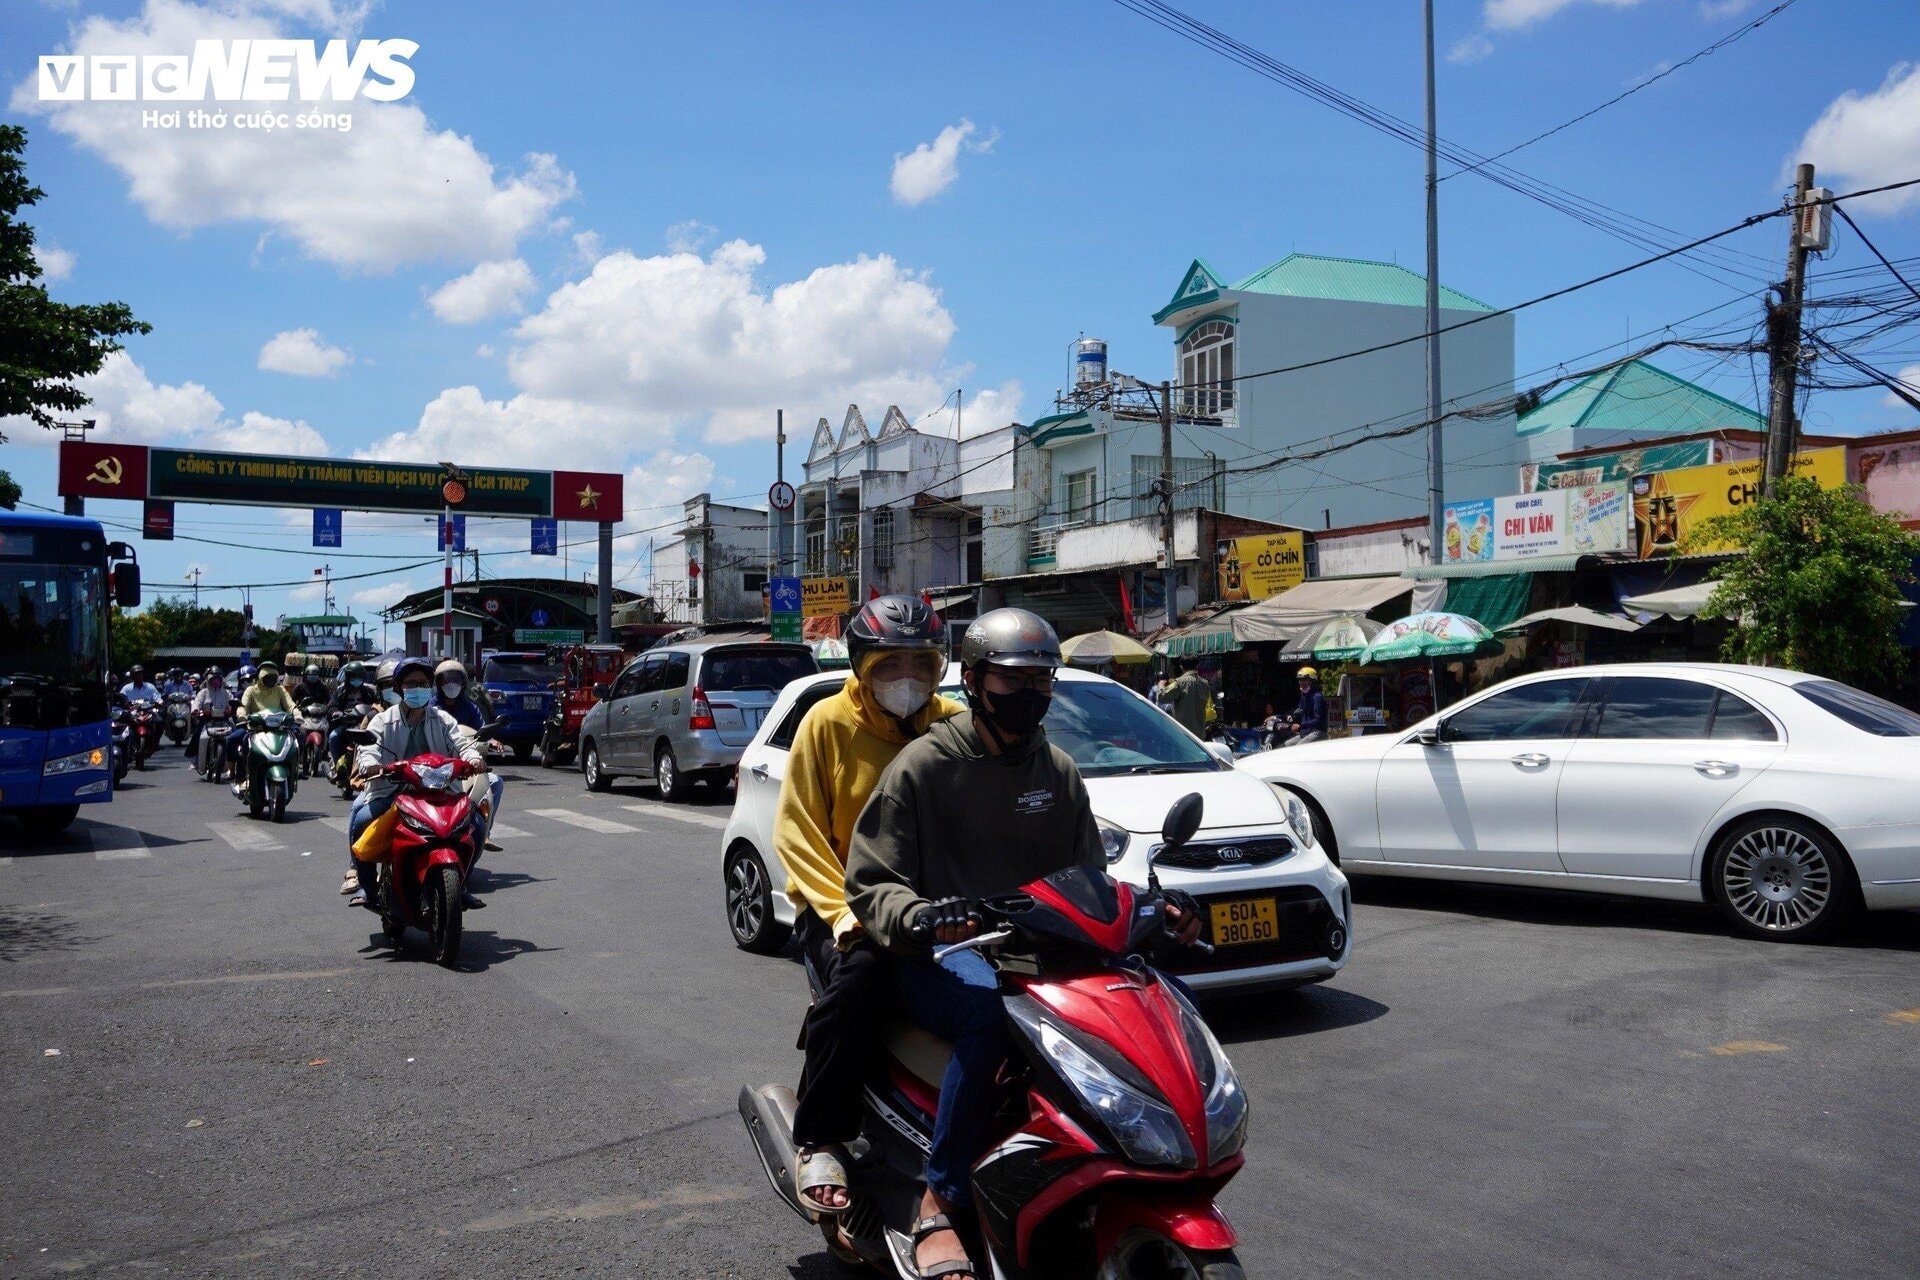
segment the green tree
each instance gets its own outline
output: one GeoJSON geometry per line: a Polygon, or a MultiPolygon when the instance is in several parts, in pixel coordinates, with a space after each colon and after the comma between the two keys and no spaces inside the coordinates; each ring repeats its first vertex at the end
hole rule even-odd
{"type": "Polygon", "coordinates": [[[16,508],[23,495],[20,485],[13,479],[8,471],[0,468],[0,508],[11,510],[16,508]]]}
{"type": "Polygon", "coordinates": [[[135,663],[151,666],[155,650],[170,643],[160,623],[147,612],[127,613],[116,607],[111,611],[111,668],[123,677],[128,668],[135,663]]]}
{"type": "Polygon", "coordinates": [[[54,425],[56,414],[77,412],[90,401],[71,381],[98,371],[107,355],[121,347],[119,337],[150,332],[150,326],[135,319],[124,303],[73,305],[54,302],[39,281],[43,274],[33,251],[35,230],[16,215],[46,194],[27,180],[23,158],[27,132],[19,125],[0,125],[0,416],[27,415],[44,428],[54,425]]]}
{"type": "Polygon", "coordinates": [[[1788,667],[1853,684],[1872,685],[1897,679],[1904,654],[1896,637],[1904,615],[1902,584],[1914,581],[1913,563],[1920,554],[1920,536],[1903,529],[1895,517],[1874,510],[1857,487],[1824,488],[1808,477],[1790,477],[1780,481],[1775,495],[1703,523],[1687,543],[1690,550],[1719,546],[1745,547],[1746,554],[1723,565],[1705,611],[1737,620],[1722,648],[1729,661],[1788,667]]]}

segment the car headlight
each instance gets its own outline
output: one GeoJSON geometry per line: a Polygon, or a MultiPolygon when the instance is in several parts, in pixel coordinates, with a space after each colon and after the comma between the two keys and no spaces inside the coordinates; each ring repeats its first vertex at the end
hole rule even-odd
{"type": "Polygon", "coordinates": [[[1163,1100],[1121,1078],[1055,1023],[1015,1003],[1010,1006],[1018,1023],[1032,1037],[1051,1066],[1073,1090],[1083,1105],[1102,1122],[1114,1141],[1136,1164],[1194,1169],[1198,1162],[1185,1130],[1174,1110],[1163,1100]]]}
{"type": "Polygon", "coordinates": [[[1281,796],[1288,823],[1302,847],[1312,848],[1315,842],[1311,813],[1298,796],[1290,793],[1281,796]]]}
{"type": "Polygon", "coordinates": [[[1130,834],[1125,830],[1096,819],[1096,823],[1101,844],[1107,863],[1111,865],[1119,860],[1125,853],[1130,840],[1130,834]]]}
{"type": "Polygon", "coordinates": [[[1248,1107],[1244,1092],[1235,1071],[1216,1038],[1195,1009],[1175,992],[1187,1048],[1198,1071],[1205,1097],[1205,1113],[1208,1131],[1208,1160],[1211,1165],[1232,1156],[1244,1146],[1248,1107]]]}
{"type": "Polygon", "coordinates": [[[43,778],[69,773],[105,769],[109,768],[107,748],[97,747],[82,752],[48,760],[43,765],[43,778]]]}

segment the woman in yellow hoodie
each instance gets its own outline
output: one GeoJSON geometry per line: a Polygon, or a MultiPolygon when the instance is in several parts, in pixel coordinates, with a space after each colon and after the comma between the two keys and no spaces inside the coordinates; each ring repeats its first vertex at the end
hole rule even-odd
{"type": "Polygon", "coordinates": [[[871,600],[852,618],[845,635],[852,671],[842,691],[816,705],[803,720],[794,739],[778,804],[773,846],[786,871],[788,895],[797,909],[796,934],[824,986],[806,1021],[806,1060],[793,1128],[800,1153],[795,1186],[821,1213],[838,1214],[849,1205],[843,1145],[859,1133],[859,1088],[872,1047],[874,987],[880,953],[850,912],[845,897],[845,863],[856,820],[884,770],[903,747],[934,723],[962,711],[961,704],[933,693],[947,657],[945,626],[936,612],[916,596],[892,595],[871,600]]]}

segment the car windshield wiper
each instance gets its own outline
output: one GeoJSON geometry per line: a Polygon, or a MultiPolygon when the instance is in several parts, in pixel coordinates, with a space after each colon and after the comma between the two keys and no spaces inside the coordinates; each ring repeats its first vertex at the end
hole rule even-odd
{"type": "Polygon", "coordinates": [[[1120,772],[1127,775],[1146,774],[1164,774],[1213,771],[1212,764],[1198,762],[1182,764],[1161,762],[1157,763],[1134,765],[1125,768],[1120,772]]]}

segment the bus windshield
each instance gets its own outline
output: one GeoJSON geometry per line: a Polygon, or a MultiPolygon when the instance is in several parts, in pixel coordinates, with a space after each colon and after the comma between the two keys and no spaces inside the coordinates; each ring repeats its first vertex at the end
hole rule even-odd
{"type": "Polygon", "coordinates": [[[17,727],[58,727],[105,718],[107,634],[104,557],[98,542],[61,530],[10,528],[0,531],[0,677],[5,679],[6,722],[17,727]]]}

